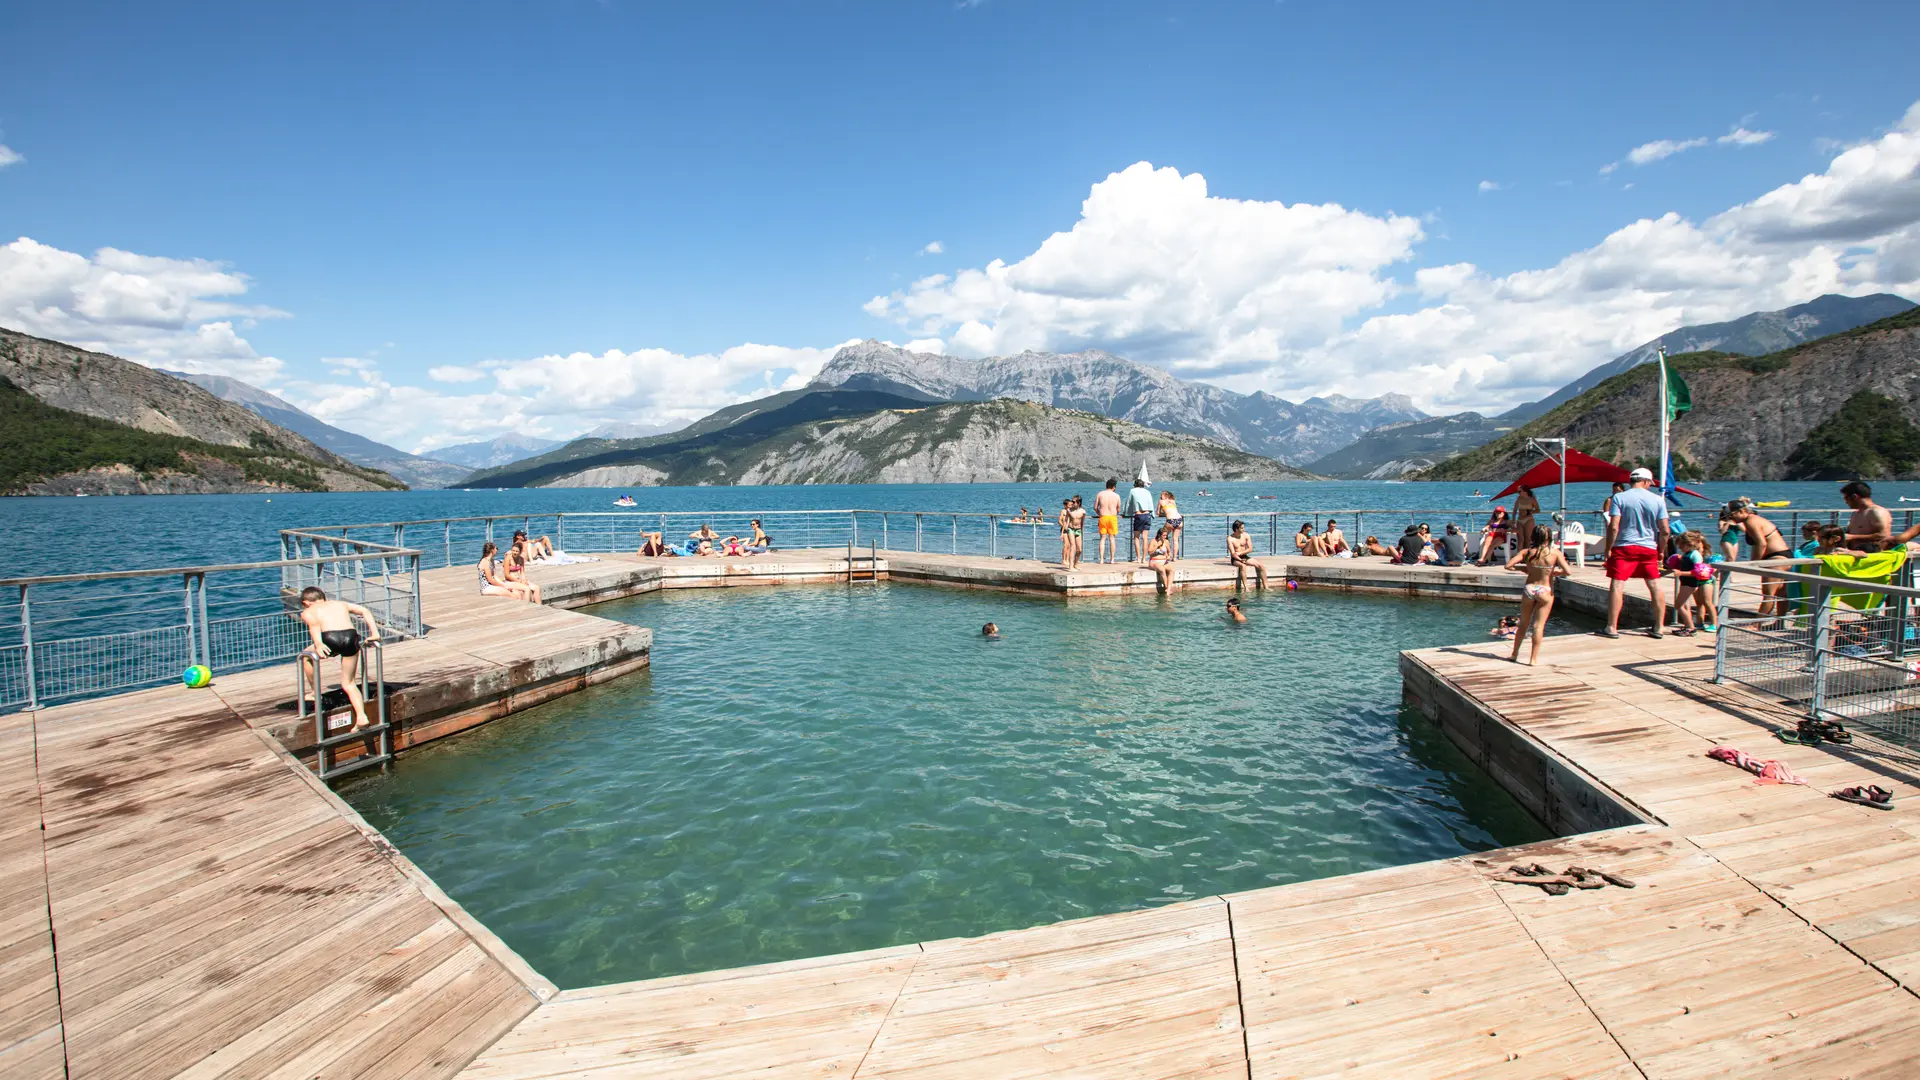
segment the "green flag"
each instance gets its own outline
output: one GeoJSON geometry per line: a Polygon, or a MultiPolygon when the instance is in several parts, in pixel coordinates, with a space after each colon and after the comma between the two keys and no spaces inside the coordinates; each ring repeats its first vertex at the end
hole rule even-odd
{"type": "Polygon", "coordinates": [[[1677,415],[1691,411],[1691,403],[1689,387],[1678,372],[1670,367],[1665,367],[1667,412],[1667,419],[1670,423],[1677,415]]]}

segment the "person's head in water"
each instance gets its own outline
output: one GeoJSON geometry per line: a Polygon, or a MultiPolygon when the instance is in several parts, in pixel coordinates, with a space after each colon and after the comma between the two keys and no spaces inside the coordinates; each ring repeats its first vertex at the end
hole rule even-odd
{"type": "Polygon", "coordinates": [[[981,633],[984,637],[991,638],[995,638],[999,637],[998,625],[992,622],[988,622],[983,625],[981,633]]]}
{"type": "Polygon", "coordinates": [[[300,600],[303,607],[327,601],[327,596],[323,590],[315,586],[309,586],[301,591],[300,600]]]}

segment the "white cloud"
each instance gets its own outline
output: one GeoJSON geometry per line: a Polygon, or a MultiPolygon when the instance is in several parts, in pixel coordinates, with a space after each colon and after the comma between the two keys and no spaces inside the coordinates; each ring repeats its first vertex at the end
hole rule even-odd
{"type": "Polygon", "coordinates": [[[429,377],[437,381],[449,383],[466,383],[478,381],[487,377],[487,372],[475,368],[455,365],[442,365],[429,368],[428,373],[429,377]]]}
{"type": "Polygon", "coordinates": [[[1723,145],[1751,146],[1766,143],[1774,138],[1775,134],[1770,131],[1752,131],[1740,125],[1727,134],[1717,138],[1716,142],[1723,145]]]}
{"type": "Polygon", "coordinates": [[[921,255],[935,255],[944,253],[944,247],[941,241],[935,240],[926,244],[918,253],[921,255]]]}
{"type": "Polygon", "coordinates": [[[1497,182],[1489,180],[1481,180],[1478,184],[1478,192],[1485,193],[1501,190],[1502,185],[1497,182]]]}
{"type": "Polygon", "coordinates": [[[106,247],[86,257],[22,237],[0,248],[0,325],[154,365],[190,371],[232,375],[250,382],[270,382],[284,366],[278,359],[259,355],[236,331],[236,323],[285,314],[269,307],[235,302],[251,287],[248,278],[211,261],[145,256],[106,247]]]}
{"type": "Polygon", "coordinates": [[[894,320],[923,336],[941,336],[959,356],[1096,346],[1197,374],[1259,368],[1338,331],[1346,319],[1389,298],[1396,291],[1386,268],[1409,257],[1422,234],[1418,219],[1396,215],[1375,216],[1338,205],[1247,201],[1211,196],[1204,177],[1140,162],[1094,185],[1073,228],[1050,236],[1033,253],[1010,265],[998,259],[981,268],[930,276],[863,306],[868,313],[894,320]]]}
{"type": "Polygon", "coordinates": [[[1099,346],[1240,390],[1264,389],[1296,399],[1322,392],[1372,397],[1388,389],[1412,394],[1430,409],[1499,409],[1544,395],[1593,366],[1677,326],[1798,304],[1826,292],[1920,294],[1920,104],[1893,131],[1835,157],[1828,168],[1697,223],[1672,213],[1631,223],[1548,267],[1493,276],[1466,262],[1414,268],[1407,286],[1387,276],[1392,264],[1411,260],[1421,232],[1412,220],[1325,206],[1236,201],[1209,195],[1202,178],[1139,164],[1095,185],[1078,222],[1017,261],[928,277],[865,307],[919,333],[942,334],[958,354],[1099,346]],[[1413,310],[1379,313],[1388,299],[1417,300],[1413,310]]]}
{"type": "Polygon", "coordinates": [[[1642,166],[1688,150],[1707,145],[1708,140],[1704,137],[1682,140],[1657,140],[1637,146],[1628,152],[1626,160],[1636,166],[1642,166]]]}
{"type": "Polygon", "coordinates": [[[4,168],[21,162],[25,160],[24,156],[4,143],[0,143],[0,168],[4,168]]]}

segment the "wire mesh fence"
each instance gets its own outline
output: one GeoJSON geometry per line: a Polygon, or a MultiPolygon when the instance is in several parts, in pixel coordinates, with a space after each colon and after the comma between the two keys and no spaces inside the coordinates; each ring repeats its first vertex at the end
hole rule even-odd
{"type": "Polygon", "coordinates": [[[14,603],[0,606],[0,708],[34,707],[138,688],[177,679],[189,666],[204,665],[218,672],[231,672],[290,659],[309,642],[309,633],[297,618],[298,590],[305,583],[321,584],[331,595],[368,607],[384,636],[414,636],[422,632],[417,551],[334,539],[308,558],[262,563],[10,579],[0,584],[13,593],[14,603]]]}
{"type": "Polygon", "coordinates": [[[1840,576],[1815,558],[1720,564],[1719,628],[1715,667],[1716,682],[1733,682],[1806,710],[1809,719],[1833,719],[1909,747],[1920,748],[1920,631],[1910,562],[1884,581],[1866,581],[1840,576]]]}

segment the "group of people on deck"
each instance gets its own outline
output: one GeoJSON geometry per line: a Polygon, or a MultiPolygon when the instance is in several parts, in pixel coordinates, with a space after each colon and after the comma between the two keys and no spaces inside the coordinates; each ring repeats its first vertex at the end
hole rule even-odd
{"type": "Polygon", "coordinates": [[[677,544],[665,542],[663,532],[643,532],[641,545],[636,554],[642,557],[690,557],[713,556],[741,557],[762,554],[772,550],[773,538],[765,532],[759,519],[752,519],[750,523],[751,535],[747,537],[732,535],[722,537],[706,522],[690,533],[686,542],[677,544]]]}
{"type": "MultiPolygon", "coordinates": [[[[1098,540],[1096,562],[1110,564],[1120,562],[1119,549],[1122,516],[1129,520],[1131,542],[1129,558],[1154,569],[1162,592],[1171,588],[1174,573],[1173,564],[1181,556],[1184,517],[1171,490],[1163,490],[1156,501],[1146,481],[1137,478],[1123,500],[1117,489],[1119,481],[1110,478],[1095,496],[1092,509],[1098,540]],[[1156,531],[1154,524],[1156,517],[1162,522],[1156,531]]],[[[1079,569],[1084,551],[1084,534],[1088,512],[1080,495],[1065,497],[1057,519],[1062,547],[1062,567],[1070,571],[1079,569]]]]}

